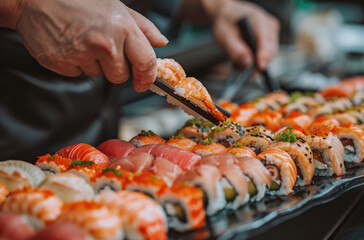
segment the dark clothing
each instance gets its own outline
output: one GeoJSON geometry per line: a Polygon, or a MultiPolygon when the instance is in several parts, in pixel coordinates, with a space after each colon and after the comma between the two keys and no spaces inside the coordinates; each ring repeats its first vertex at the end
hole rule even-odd
{"type": "Polygon", "coordinates": [[[92,78],[84,76],[73,78],[67,78],[54,73],[43,68],[32,58],[23,45],[19,36],[14,32],[0,28],[0,160],[9,159],[21,159],[34,162],[37,156],[47,153],[53,153],[63,147],[75,143],[84,142],[96,146],[104,140],[117,137],[117,124],[119,117],[119,102],[120,86],[111,84],[103,78],[92,78]]]}

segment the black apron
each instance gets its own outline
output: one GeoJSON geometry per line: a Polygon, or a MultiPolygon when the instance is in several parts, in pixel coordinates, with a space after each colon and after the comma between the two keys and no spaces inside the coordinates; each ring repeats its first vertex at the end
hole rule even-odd
{"type": "Polygon", "coordinates": [[[19,36],[15,32],[5,29],[0,29],[0,160],[13,159],[20,159],[35,162],[38,156],[47,153],[53,153],[61,148],[71,144],[83,142],[96,146],[103,141],[117,137],[117,127],[119,115],[121,85],[112,85],[102,77],[94,78],[83,76],[72,78],[64,77],[47,70],[41,66],[32,58],[23,45],[19,36]]]}

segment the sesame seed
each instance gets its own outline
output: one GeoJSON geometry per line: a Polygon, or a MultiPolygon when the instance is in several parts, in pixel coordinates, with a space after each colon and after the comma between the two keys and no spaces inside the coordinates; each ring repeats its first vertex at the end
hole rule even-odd
{"type": "Polygon", "coordinates": [[[297,146],[301,147],[301,145],[297,143],[297,146]]]}
{"type": "Polygon", "coordinates": [[[308,156],[307,152],[306,154],[305,152],[305,156],[308,156]]]}
{"type": "Polygon", "coordinates": [[[312,152],[310,152],[310,155],[312,155],[312,152]]]}
{"type": "Polygon", "coordinates": [[[340,163],[340,167],[342,168],[342,163],[340,163]]]}
{"type": "Polygon", "coordinates": [[[325,140],[326,138],[327,137],[322,138],[325,140]]]}
{"type": "Polygon", "coordinates": [[[327,147],[330,149],[333,147],[331,146],[327,147]]]}
{"type": "Polygon", "coordinates": [[[311,138],[315,138],[316,137],[312,135],[311,138]]]}
{"type": "Polygon", "coordinates": [[[310,158],[309,157],[309,162],[312,163],[312,159],[310,158]]]}
{"type": "Polygon", "coordinates": [[[304,148],[307,150],[309,150],[309,148],[307,147],[304,148]]]}

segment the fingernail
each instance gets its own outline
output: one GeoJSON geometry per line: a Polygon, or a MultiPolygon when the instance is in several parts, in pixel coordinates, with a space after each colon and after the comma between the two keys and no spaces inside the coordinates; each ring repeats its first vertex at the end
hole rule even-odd
{"type": "Polygon", "coordinates": [[[150,87],[149,83],[148,85],[139,85],[135,87],[135,91],[139,92],[143,92],[147,91],[150,87]]]}
{"type": "Polygon", "coordinates": [[[169,40],[163,35],[162,35],[164,43],[165,43],[165,45],[169,43],[169,40]]]}

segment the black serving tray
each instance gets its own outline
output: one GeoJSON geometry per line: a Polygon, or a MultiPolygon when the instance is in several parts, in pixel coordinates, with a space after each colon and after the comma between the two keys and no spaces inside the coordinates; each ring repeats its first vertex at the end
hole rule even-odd
{"type": "Polygon", "coordinates": [[[228,210],[222,211],[216,215],[208,218],[206,226],[201,229],[184,233],[180,233],[173,231],[169,231],[169,239],[244,239],[262,233],[279,224],[285,221],[298,216],[314,206],[324,204],[337,198],[344,193],[353,188],[364,185],[364,163],[359,164],[350,164],[346,165],[347,170],[345,176],[339,177],[314,177],[311,185],[303,187],[296,187],[293,192],[288,196],[266,196],[262,201],[255,203],[250,203],[235,211],[228,210]]]}

